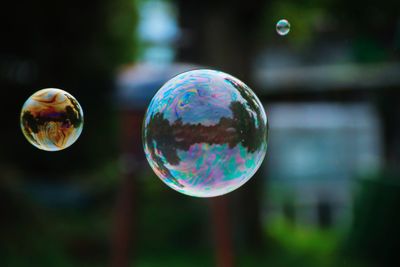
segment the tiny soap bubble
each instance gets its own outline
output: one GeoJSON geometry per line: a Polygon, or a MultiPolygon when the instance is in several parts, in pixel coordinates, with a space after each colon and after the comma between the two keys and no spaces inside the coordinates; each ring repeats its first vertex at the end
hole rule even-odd
{"type": "Polygon", "coordinates": [[[290,30],[290,24],[286,19],[282,19],[278,21],[276,25],[276,30],[279,35],[283,36],[288,34],[290,30]]]}

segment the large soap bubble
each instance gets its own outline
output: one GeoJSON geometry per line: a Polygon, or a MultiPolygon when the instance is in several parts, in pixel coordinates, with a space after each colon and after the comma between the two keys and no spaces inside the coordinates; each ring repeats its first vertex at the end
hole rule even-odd
{"type": "Polygon", "coordinates": [[[83,112],[81,107],[75,98],[71,95],[63,90],[52,88],[48,88],[35,92],[24,104],[21,113],[21,127],[24,135],[30,143],[40,149],[48,151],[57,151],[67,148],[75,142],[81,134],[83,126],[83,112]]]}
{"type": "Polygon", "coordinates": [[[200,197],[211,197],[226,194],[238,188],[252,177],[263,161],[267,148],[267,138],[268,130],[266,114],[260,101],[251,89],[237,78],[223,72],[211,70],[194,70],[179,75],[170,80],[156,93],[149,106],[144,120],[143,135],[144,149],[150,165],[156,174],[170,187],[184,194],[200,197]]]}

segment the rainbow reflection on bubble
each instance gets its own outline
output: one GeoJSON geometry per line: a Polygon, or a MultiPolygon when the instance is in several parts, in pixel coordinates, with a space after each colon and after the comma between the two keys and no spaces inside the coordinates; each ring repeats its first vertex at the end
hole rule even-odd
{"type": "Polygon", "coordinates": [[[238,188],[250,179],[260,166],[266,153],[268,128],[266,115],[262,105],[252,90],[237,78],[223,72],[211,70],[195,70],[180,74],[167,82],[156,94],[149,105],[144,121],[143,134],[144,149],[147,159],[155,173],[170,187],[184,194],[199,197],[211,197],[226,194],[238,188]]]}

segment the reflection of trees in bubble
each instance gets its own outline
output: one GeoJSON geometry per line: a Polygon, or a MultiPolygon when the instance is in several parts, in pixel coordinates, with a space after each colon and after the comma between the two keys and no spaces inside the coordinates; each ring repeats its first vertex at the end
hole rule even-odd
{"type": "MultiPolygon", "coordinates": [[[[259,123],[258,129],[255,124],[255,119],[251,115],[240,102],[233,102],[230,107],[233,113],[233,118],[234,128],[240,129],[238,136],[238,140],[250,153],[254,153],[262,143],[265,139],[265,131],[266,133],[265,125],[259,123]]],[[[262,118],[257,111],[258,121],[262,123],[262,118]]]]}
{"type": "Polygon", "coordinates": [[[66,109],[67,117],[74,126],[76,128],[78,128],[82,123],[83,122],[81,114],[81,109],[77,101],[72,97],[66,94],[65,95],[69,100],[73,106],[74,107],[68,106],[66,106],[66,109]]]}
{"type": "Polygon", "coordinates": [[[27,110],[23,112],[22,119],[24,125],[28,126],[30,130],[34,133],[38,133],[40,127],[50,122],[61,122],[63,126],[67,127],[70,123],[77,129],[82,123],[82,117],[79,111],[75,109],[71,106],[66,106],[65,111],[59,112],[42,111],[42,116],[36,116],[32,115],[31,111],[27,110]]]}
{"type": "Polygon", "coordinates": [[[22,116],[23,124],[24,127],[28,126],[28,127],[33,133],[37,133],[38,132],[38,128],[36,118],[32,115],[30,111],[24,111],[22,116]]]}
{"type": "Polygon", "coordinates": [[[35,118],[31,113],[30,111],[24,111],[22,117],[22,125],[25,135],[27,135],[28,138],[36,144],[39,145],[39,143],[37,142],[32,134],[32,132],[34,133],[38,133],[38,127],[35,118]]]}
{"type": "Polygon", "coordinates": [[[76,128],[78,128],[82,122],[82,119],[80,117],[79,113],[77,113],[75,109],[75,112],[74,110],[71,106],[67,106],[66,109],[66,117],[69,122],[76,128]]]}
{"type": "MultiPolygon", "coordinates": [[[[163,172],[170,174],[168,169],[164,165],[163,161],[155,152],[155,146],[161,151],[167,162],[173,165],[178,165],[181,160],[177,154],[177,150],[188,151],[191,145],[198,143],[206,143],[210,145],[217,144],[227,144],[229,148],[233,148],[240,143],[244,147],[251,153],[254,153],[264,141],[266,137],[266,125],[262,123],[263,121],[255,98],[251,98],[244,91],[245,99],[249,102],[249,106],[256,112],[259,123],[257,128],[255,122],[256,118],[253,118],[251,114],[242,103],[236,101],[232,102],[230,106],[233,116],[232,118],[222,117],[217,124],[210,126],[206,126],[199,124],[183,124],[181,119],[176,120],[172,125],[161,113],[154,114],[147,126],[145,137],[152,157],[163,172]]],[[[173,177],[169,174],[168,177],[173,177]]]]}
{"type": "Polygon", "coordinates": [[[257,117],[253,119],[258,120],[259,127],[257,128],[254,123],[249,112],[246,111],[243,106],[239,103],[232,103],[231,108],[232,112],[234,113],[234,117],[243,117],[239,119],[239,123],[244,125],[239,125],[238,129],[244,129],[243,136],[243,145],[248,148],[249,152],[254,152],[263,140],[267,140],[268,136],[267,135],[268,133],[266,127],[268,126],[263,124],[263,119],[262,114],[263,110],[260,110],[260,105],[261,105],[255,95],[251,93],[245,84],[241,85],[234,80],[229,78],[224,78],[227,82],[237,89],[241,96],[246,100],[246,104],[254,111],[257,117]],[[245,138],[246,136],[250,136],[254,132],[254,138],[245,138]]]}
{"type": "Polygon", "coordinates": [[[79,105],[76,100],[66,95],[72,105],[65,105],[65,109],[60,111],[56,111],[55,107],[45,108],[30,106],[25,107],[22,113],[21,120],[21,125],[25,134],[28,139],[38,145],[40,145],[39,140],[45,138],[52,142],[56,147],[58,143],[64,144],[64,141],[74,130],[79,128],[83,122],[81,110],[79,105]],[[72,125],[74,129],[71,128],[72,125]]]}
{"type": "Polygon", "coordinates": [[[172,151],[170,147],[175,145],[169,142],[174,139],[173,137],[172,128],[169,124],[168,120],[164,119],[162,113],[156,113],[150,121],[147,128],[147,134],[143,137],[147,139],[145,139],[145,143],[149,146],[149,150],[153,159],[161,173],[174,184],[181,188],[185,187],[179,183],[178,180],[173,177],[168,168],[166,168],[162,159],[155,152],[155,145],[153,141],[156,143],[157,149],[159,149],[167,159],[169,163],[175,165],[179,164],[179,158],[175,151],[172,151]]]}

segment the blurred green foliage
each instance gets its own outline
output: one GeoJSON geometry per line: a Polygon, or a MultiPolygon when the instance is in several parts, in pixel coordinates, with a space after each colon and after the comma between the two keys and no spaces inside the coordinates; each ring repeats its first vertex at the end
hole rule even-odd
{"type": "Polygon", "coordinates": [[[347,241],[345,249],[346,253],[352,256],[372,263],[376,266],[396,266],[400,265],[400,259],[397,253],[400,246],[399,235],[400,237],[400,215],[398,211],[400,200],[400,184],[397,175],[387,173],[383,173],[374,177],[370,177],[359,180],[357,197],[355,202],[354,211],[354,217],[351,230],[347,237],[347,241]]]}

